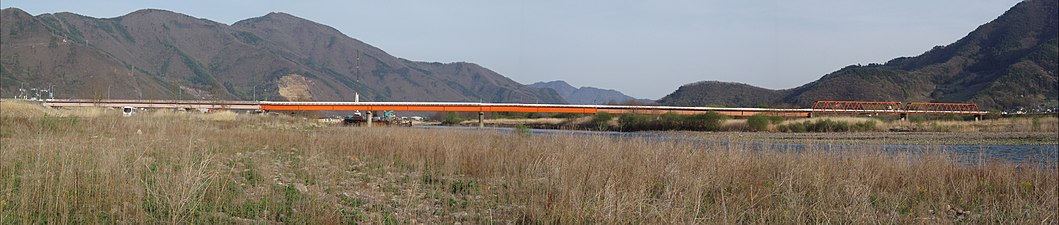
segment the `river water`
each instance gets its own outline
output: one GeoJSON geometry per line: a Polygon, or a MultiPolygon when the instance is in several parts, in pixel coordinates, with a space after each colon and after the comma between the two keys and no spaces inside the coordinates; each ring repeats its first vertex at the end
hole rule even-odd
{"type": "MultiPolygon", "coordinates": [[[[705,147],[736,145],[747,147],[752,150],[769,150],[800,151],[808,149],[841,152],[867,148],[880,148],[887,152],[907,152],[911,153],[937,151],[951,152],[961,164],[970,165],[981,163],[985,159],[1001,159],[1017,163],[1053,167],[1059,164],[1059,144],[918,144],[814,144],[792,143],[775,143],[748,141],[707,140],[690,138],[683,134],[631,132],[589,131],[538,129],[529,129],[530,134],[536,135],[589,136],[603,136],[615,138],[642,138],[672,142],[684,142],[705,147]]],[[[428,129],[448,129],[475,130],[477,127],[416,126],[417,128],[428,129]]],[[[486,128],[500,132],[515,132],[514,128],[492,127],[486,128]]]]}

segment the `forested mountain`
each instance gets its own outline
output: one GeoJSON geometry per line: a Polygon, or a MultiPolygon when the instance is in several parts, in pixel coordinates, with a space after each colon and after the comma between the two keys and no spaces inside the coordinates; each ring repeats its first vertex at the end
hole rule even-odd
{"type": "Polygon", "coordinates": [[[1021,2],[993,21],[980,26],[965,37],[949,45],[938,46],[918,56],[897,58],[883,64],[852,65],[826,75],[816,81],[789,90],[770,90],[744,85],[737,88],[718,87],[717,82],[705,82],[686,85],[659,101],[664,104],[692,105],[717,105],[740,106],[790,104],[806,107],[818,100],[973,102],[987,109],[1002,109],[1043,104],[1055,105],[1059,96],[1059,83],[1057,79],[1057,62],[1059,58],[1059,0],[1029,0],[1021,2]]]}
{"type": "Polygon", "coordinates": [[[740,107],[754,107],[778,103],[788,90],[772,90],[741,83],[713,81],[702,81],[682,86],[676,91],[659,100],[659,102],[665,105],[692,106],[717,106],[740,107]]]}
{"type": "Polygon", "coordinates": [[[354,92],[360,92],[363,101],[446,101],[533,102],[562,103],[562,98],[553,91],[527,87],[497,73],[472,63],[436,63],[411,61],[391,56],[382,50],[347,36],[330,27],[283,13],[273,13],[228,25],[164,10],[140,10],[117,18],[93,18],[70,13],[45,14],[33,16],[17,8],[7,8],[0,13],[0,95],[11,98],[19,86],[52,87],[61,98],[236,99],[306,100],[325,101],[353,100],[354,92]]]}

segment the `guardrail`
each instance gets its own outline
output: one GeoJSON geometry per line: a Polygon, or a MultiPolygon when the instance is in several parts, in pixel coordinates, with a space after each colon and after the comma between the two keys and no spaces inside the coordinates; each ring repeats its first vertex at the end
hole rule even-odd
{"type": "Polygon", "coordinates": [[[140,100],[118,99],[48,99],[41,104],[58,107],[119,107],[160,108],[219,109],[282,111],[352,111],[357,110],[372,111],[376,110],[413,111],[487,112],[528,112],[551,113],[573,113],[592,114],[602,112],[618,114],[628,113],[649,114],[695,114],[709,112],[715,112],[732,116],[749,116],[757,114],[792,117],[810,117],[816,113],[855,114],[954,114],[983,115],[989,113],[979,110],[975,104],[961,103],[918,103],[849,101],[817,101],[811,109],[738,108],[716,107],[648,106],[550,104],[494,103],[452,102],[302,102],[256,101],[190,100],[140,100]]]}

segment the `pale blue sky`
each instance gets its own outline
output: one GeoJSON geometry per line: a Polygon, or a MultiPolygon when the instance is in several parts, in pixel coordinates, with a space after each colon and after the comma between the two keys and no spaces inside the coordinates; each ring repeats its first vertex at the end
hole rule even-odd
{"type": "Polygon", "coordinates": [[[740,82],[775,89],[797,87],[846,65],[884,62],[895,57],[918,55],[934,46],[950,44],[977,27],[994,19],[1019,1],[1013,0],[801,0],[722,1],[704,0],[654,1],[613,0],[609,1],[523,1],[519,2],[480,0],[452,1],[420,0],[374,1],[249,1],[245,0],[179,1],[146,0],[132,1],[109,0],[77,1],[2,0],[0,8],[18,7],[32,14],[67,12],[102,18],[117,17],[142,8],[164,9],[228,24],[273,12],[284,12],[334,27],[347,35],[380,48],[395,56],[413,60],[447,62],[465,61],[480,64],[526,85],[537,81],[565,80],[575,86],[592,86],[619,90],[635,97],[658,99],[687,83],[705,80],[740,82]]]}

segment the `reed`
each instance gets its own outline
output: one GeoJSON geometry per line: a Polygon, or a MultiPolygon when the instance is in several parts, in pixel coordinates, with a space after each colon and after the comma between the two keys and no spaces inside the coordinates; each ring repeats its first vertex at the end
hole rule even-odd
{"type": "Polygon", "coordinates": [[[111,114],[61,117],[30,113],[16,113],[4,104],[0,116],[0,223],[356,223],[508,223],[862,223],[1055,223],[1059,209],[1059,173],[1053,161],[1027,166],[989,158],[976,165],[962,165],[942,149],[919,152],[888,153],[870,145],[855,150],[839,151],[820,148],[751,150],[750,143],[699,144],[639,138],[615,139],[607,136],[533,135],[503,133],[494,131],[381,128],[322,127],[309,120],[280,116],[228,115],[218,119],[179,113],[148,113],[126,118],[111,114]]]}

